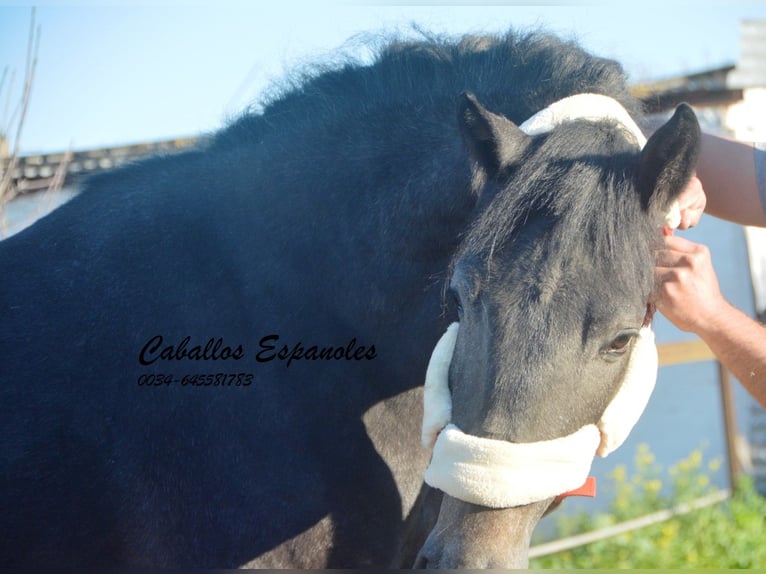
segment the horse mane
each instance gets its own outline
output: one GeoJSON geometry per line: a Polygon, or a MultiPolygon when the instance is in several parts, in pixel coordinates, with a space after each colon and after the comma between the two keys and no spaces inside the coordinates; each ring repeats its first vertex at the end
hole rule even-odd
{"type": "Polygon", "coordinates": [[[300,67],[266,90],[262,98],[220,130],[201,138],[196,148],[179,153],[152,157],[88,178],[86,189],[107,183],[113,186],[119,179],[149,181],[159,176],[176,177],[193,166],[211,165],[204,157],[206,151],[232,152],[251,163],[256,154],[274,159],[313,151],[318,133],[356,130],[350,138],[360,139],[360,130],[365,130],[367,158],[378,156],[385,140],[387,153],[396,148],[402,159],[419,147],[439,147],[454,156],[462,146],[457,136],[456,101],[460,93],[471,90],[490,110],[504,115],[518,124],[552,102],[573,94],[587,92],[609,95],[619,101],[635,119],[641,119],[641,104],[629,93],[623,69],[617,62],[588,54],[578,44],[543,31],[517,32],[512,29],[503,34],[454,36],[431,34],[418,29],[414,37],[363,34],[354,38],[349,47],[363,46],[366,57],[352,56],[348,47],[319,62],[300,67]]]}
{"type": "Polygon", "coordinates": [[[541,31],[521,33],[511,30],[503,34],[452,36],[431,34],[419,30],[416,38],[366,36],[356,39],[356,43],[363,43],[372,55],[369,62],[347,55],[335,56],[328,62],[316,63],[292,73],[287,79],[269,89],[258,113],[253,106],[214,139],[218,145],[235,145],[261,139],[276,130],[332,121],[339,115],[369,113],[381,107],[388,109],[404,106],[414,106],[419,114],[434,108],[434,104],[445,102],[453,120],[456,97],[466,89],[476,94],[484,105],[518,123],[555,101],[572,94],[585,92],[600,93],[616,98],[635,118],[641,114],[640,105],[628,92],[622,67],[614,61],[590,55],[575,43],[541,31]]]}
{"type": "MultiPolygon", "coordinates": [[[[289,209],[306,209],[323,194],[350,190],[369,206],[364,216],[373,219],[372,209],[388,209],[372,199],[385,188],[399,191],[398,210],[431,214],[430,223],[438,227],[437,209],[454,221],[470,212],[468,197],[435,201],[437,190],[470,184],[470,166],[458,132],[456,107],[459,94],[471,90],[490,111],[502,114],[518,124],[553,102],[574,94],[587,92],[607,95],[618,100],[637,121],[641,121],[641,103],[630,94],[622,67],[615,61],[590,55],[576,43],[540,30],[522,33],[511,30],[503,34],[447,36],[418,31],[415,37],[359,36],[352,42],[365,48],[367,57],[354,57],[343,51],[323,61],[305,66],[268,90],[263,99],[195,149],[170,156],[159,156],[90,178],[89,185],[139,179],[143,183],[187,178],[191,182],[202,169],[235,164],[248,165],[248,183],[264,176],[274,178],[262,187],[256,200],[269,203],[286,198],[289,186],[273,174],[273,165],[286,164],[281,173],[306,172],[299,184],[312,189],[299,200],[284,200],[289,209]],[[270,186],[281,191],[267,198],[263,190],[270,186]],[[325,179],[327,188],[320,191],[318,181],[325,179]],[[362,185],[354,174],[366,174],[362,185]],[[417,168],[416,162],[430,162],[417,168]]],[[[507,203],[466,233],[464,246],[481,251],[507,241],[531,211],[552,209],[569,215],[568,235],[574,236],[585,230],[593,235],[591,244],[607,261],[618,257],[624,228],[638,221],[631,209],[613,193],[601,198],[582,196],[578,189],[562,190],[555,205],[546,205],[553,199],[530,188],[529,193],[505,199],[507,203]],[[614,213],[614,219],[594,228],[592,213],[614,213]],[[472,246],[473,238],[486,243],[472,246]]],[[[565,144],[562,154],[581,153],[584,141],[565,144]]],[[[401,228],[402,241],[415,250],[418,243],[408,237],[416,231],[401,228]]],[[[444,243],[439,227],[432,232],[435,244],[444,243]]],[[[528,180],[546,181],[546,173],[533,173],[528,180]]],[[[624,159],[621,155],[612,166],[619,172],[624,159]]],[[[355,240],[349,233],[342,233],[338,241],[355,240]]]]}

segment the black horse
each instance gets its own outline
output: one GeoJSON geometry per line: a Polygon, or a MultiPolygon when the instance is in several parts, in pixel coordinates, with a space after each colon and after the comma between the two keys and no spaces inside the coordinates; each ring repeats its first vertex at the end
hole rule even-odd
{"type": "Polygon", "coordinates": [[[419,445],[423,378],[430,351],[448,323],[462,317],[451,373],[456,423],[472,434],[525,442],[561,436],[598,419],[620,380],[651,291],[656,220],[689,178],[699,133],[692,111],[683,106],[641,152],[613,122],[570,122],[545,135],[527,137],[515,125],[560,98],[585,91],[610,95],[639,119],[639,104],[629,95],[620,66],[545,34],[501,36],[393,41],[368,65],[350,64],[309,74],[264,106],[262,113],[248,113],[192,151],[144,161],[89,180],[80,195],[30,228],[0,243],[0,437],[0,562],[5,565],[364,567],[416,564],[429,567],[524,566],[531,530],[552,500],[496,511],[459,501],[421,484],[429,453],[419,445]]]}

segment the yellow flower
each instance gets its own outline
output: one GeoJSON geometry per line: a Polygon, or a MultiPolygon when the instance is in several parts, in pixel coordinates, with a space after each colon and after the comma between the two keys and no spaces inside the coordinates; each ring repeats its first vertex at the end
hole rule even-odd
{"type": "Polygon", "coordinates": [[[627,469],[625,465],[619,465],[614,468],[611,474],[614,481],[618,483],[626,482],[627,476],[627,469]]]}
{"type": "Polygon", "coordinates": [[[662,487],[662,482],[658,479],[654,479],[648,480],[644,483],[644,488],[647,492],[654,493],[658,493],[662,487]]]}
{"type": "Polygon", "coordinates": [[[697,449],[691,452],[689,457],[689,461],[692,467],[696,468],[700,466],[702,459],[702,454],[701,450],[697,449]]]}
{"type": "Polygon", "coordinates": [[[672,520],[664,523],[661,529],[661,535],[656,544],[661,548],[667,548],[674,542],[678,535],[679,531],[679,522],[672,520]]]}

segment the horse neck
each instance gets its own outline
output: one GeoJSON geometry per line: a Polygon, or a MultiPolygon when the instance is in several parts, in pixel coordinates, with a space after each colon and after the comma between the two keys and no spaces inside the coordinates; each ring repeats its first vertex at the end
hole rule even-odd
{"type": "Polygon", "coordinates": [[[413,111],[399,110],[384,122],[382,112],[370,123],[382,127],[379,133],[366,133],[359,147],[342,152],[348,160],[347,169],[353,180],[356,174],[364,174],[359,183],[351,182],[345,187],[348,215],[334,220],[339,227],[334,244],[342,243],[346,255],[356,266],[332,265],[346,293],[344,305],[336,311],[348,323],[369,331],[375,338],[380,333],[392,333],[391,345],[398,338],[400,356],[397,365],[415,365],[425,357],[445,326],[442,322],[444,286],[450,261],[461,237],[473,215],[475,196],[471,190],[471,169],[453,118],[453,105],[448,105],[449,112],[440,115],[437,110],[425,117],[413,111]],[[409,348],[401,349],[401,340],[411,341],[409,348]],[[397,325],[396,331],[390,328],[392,323],[397,325]]]}
{"type": "Polygon", "coordinates": [[[317,221],[316,226],[298,231],[304,244],[312,246],[324,282],[333,281],[335,288],[330,305],[338,300],[338,288],[352,296],[343,301],[343,307],[353,311],[354,322],[361,316],[400,317],[402,305],[422,300],[424,291],[433,282],[440,298],[443,278],[459,237],[471,217],[475,198],[470,189],[471,169],[453,117],[452,101],[447,106],[435,107],[427,115],[405,107],[370,109],[352,119],[347,117],[323,119],[300,131],[302,138],[291,142],[297,156],[311,158],[299,166],[305,170],[300,181],[286,173],[286,180],[293,179],[293,188],[286,191],[296,197],[290,208],[305,209],[305,221],[317,221]],[[377,301],[368,297],[353,309],[353,292],[377,294],[377,301]]]}
{"type": "MultiPolygon", "coordinates": [[[[423,384],[411,374],[425,359],[444,326],[442,316],[443,287],[449,263],[460,236],[472,216],[475,199],[471,189],[471,168],[454,120],[454,106],[451,101],[425,115],[406,108],[368,110],[353,116],[321,118],[287,129],[266,129],[264,135],[235,150],[249,171],[242,179],[249,188],[246,199],[230,209],[249,209],[259,225],[247,228],[248,245],[237,249],[248,265],[256,258],[259,267],[247,283],[257,288],[264,283],[257,273],[274,273],[280,282],[279,301],[299,301],[309,329],[326,330],[330,324],[349,336],[374,343],[381,354],[396,347],[396,360],[375,362],[396,368],[410,364],[409,373],[390,373],[401,380],[400,389],[423,384]],[[245,202],[255,197],[255,205],[247,207],[245,202]]],[[[264,294],[254,293],[253,300],[263,300],[264,294]]],[[[296,313],[295,304],[284,312],[296,313]]]]}

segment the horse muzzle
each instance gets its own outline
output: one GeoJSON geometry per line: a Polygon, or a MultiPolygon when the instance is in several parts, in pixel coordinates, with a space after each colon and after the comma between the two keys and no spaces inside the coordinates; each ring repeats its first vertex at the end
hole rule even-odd
{"type": "Polygon", "coordinates": [[[528,550],[533,530],[548,507],[549,501],[507,509],[492,509],[461,501],[445,494],[438,519],[416,559],[413,567],[417,569],[477,569],[500,568],[528,568],[528,550]]]}

